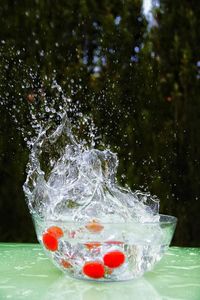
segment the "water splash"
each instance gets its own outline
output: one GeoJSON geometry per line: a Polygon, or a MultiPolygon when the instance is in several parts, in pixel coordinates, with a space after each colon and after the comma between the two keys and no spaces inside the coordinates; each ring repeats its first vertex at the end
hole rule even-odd
{"type": "Polygon", "coordinates": [[[136,221],[143,222],[158,221],[159,201],[148,193],[144,193],[139,191],[132,192],[129,188],[123,188],[119,186],[116,180],[116,175],[118,163],[117,155],[108,149],[100,150],[96,148],[96,129],[91,118],[83,115],[72,102],[70,98],[65,97],[61,87],[54,81],[52,86],[60,95],[62,103],[57,110],[54,107],[56,101],[52,101],[50,106],[44,94],[44,108],[45,112],[48,116],[48,123],[43,117],[40,121],[33,108],[31,112],[34,128],[37,136],[27,142],[31,150],[29,162],[27,168],[28,175],[24,186],[24,190],[29,208],[31,213],[40,217],[46,220],[66,220],[85,221],[93,219],[103,220],[105,222],[117,222],[136,221]],[[76,116],[74,123],[69,116],[73,112],[76,116]]]}

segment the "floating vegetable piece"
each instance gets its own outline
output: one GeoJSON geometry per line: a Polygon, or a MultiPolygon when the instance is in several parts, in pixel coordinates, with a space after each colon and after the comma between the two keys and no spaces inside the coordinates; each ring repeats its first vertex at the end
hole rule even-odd
{"type": "Polygon", "coordinates": [[[92,233],[99,233],[103,230],[104,226],[100,223],[94,220],[92,221],[87,224],[86,225],[85,227],[92,233]]]}
{"type": "Polygon", "coordinates": [[[124,244],[125,243],[121,241],[117,241],[113,240],[115,241],[110,240],[109,241],[105,241],[105,244],[112,245],[123,246],[124,244]]]}
{"type": "Polygon", "coordinates": [[[84,244],[89,250],[91,250],[95,248],[97,248],[101,246],[101,243],[99,242],[88,242],[84,244]]]}
{"type": "Polygon", "coordinates": [[[29,103],[33,103],[34,102],[36,98],[36,94],[32,93],[29,93],[26,98],[29,103]]]}
{"type": "Polygon", "coordinates": [[[63,267],[67,269],[72,267],[71,263],[68,261],[64,259],[62,259],[60,263],[63,267]]]}

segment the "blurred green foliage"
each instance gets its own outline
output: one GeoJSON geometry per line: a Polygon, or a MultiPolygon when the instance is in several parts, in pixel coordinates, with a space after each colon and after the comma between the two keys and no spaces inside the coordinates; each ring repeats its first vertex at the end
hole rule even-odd
{"type": "Polygon", "coordinates": [[[175,245],[200,246],[199,230],[200,224],[199,212],[200,136],[199,132],[200,121],[200,7],[197,0],[161,0],[160,5],[155,6],[148,22],[142,11],[142,2],[138,0],[79,0],[67,1],[33,0],[15,1],[1,0],[0,15],[1,20],[0,33],[0,96],[1,100],[0,113],[0,177],[0,216],[1,220],[0,235],[1,241],[31,242],[35,240],[34,230],[25,203],[22,186],[26,176],[25,170],[28,159],[28,151],[21,135],[12,117],[15,112],[19,127],[28,125],[28,111],[30,105],[40,105],[42,98],[41,86],[47,90],[47,78],[55,74],[56,79],[70,97],[75,101],[80,100],[82,111],[92,114],[104,142],[119,154],[119,163],[118,179],[123,184],[127,183],[134,189],[147,189],[160,198],[161,204],[161,212],[178,216],[179,222],[174,241],[175,245]],[[31,96],[37,94],[37,103],[31,96]]]}

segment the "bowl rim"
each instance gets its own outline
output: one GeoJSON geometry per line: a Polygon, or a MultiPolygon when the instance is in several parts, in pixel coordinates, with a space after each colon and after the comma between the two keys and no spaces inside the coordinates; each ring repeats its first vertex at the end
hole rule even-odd
{"type": "Polygon", "coordinates": [[[169,215],[161,214],[159,214],[160,218],[159,217],[159,221],[153,222],[141,222],[137,221],[125,222],[103,222],[101,221],[97,218],[91,218],[91,221],[88,220],[84,221],[65,220],[63,219],[46,219],[41,217],[35,213],[31,213],[32,218],[34,222],[44,223],[48,222],[51,223],[60,224],[58,223],[71,224],[81,224],[81,225],[90,223],[93,220],[97,222],[98,223],[105,225],[114,225],[112,224],[119,225],[124,225],[122,226],[138,224],[145,226],[146,225],[152,225],[165,224],[167,225],[172,224],[176,225],[178,220],[177,217],[169,215]]]}

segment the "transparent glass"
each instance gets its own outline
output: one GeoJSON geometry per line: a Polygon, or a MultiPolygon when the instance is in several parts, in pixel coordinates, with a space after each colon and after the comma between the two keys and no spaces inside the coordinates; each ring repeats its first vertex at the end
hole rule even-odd
{"type": "Polygon", "coordinates": [[[142,276],[145,272],[150,271],[153,267],[162,257],[168,248],[174,233],[177,221],[176,217],[164,215],[160,215],[160,222],[148,223],[140,223],[136,222],[126,223],[98,223],[95,221],[86,224],[82,224],[75,222],[66,222],[51,220],[43,220],[34,215],[33,218],[38,239],[48,256],[57,267],[64,272],[76,278],[99,281],[120,281],[133,279],[142,276]]]}

